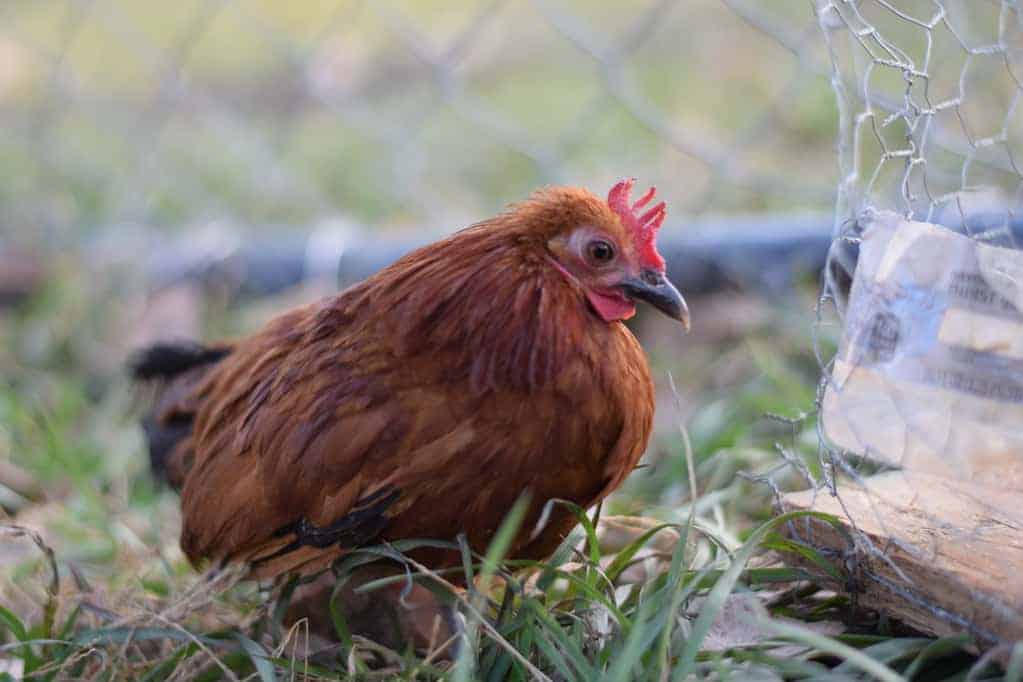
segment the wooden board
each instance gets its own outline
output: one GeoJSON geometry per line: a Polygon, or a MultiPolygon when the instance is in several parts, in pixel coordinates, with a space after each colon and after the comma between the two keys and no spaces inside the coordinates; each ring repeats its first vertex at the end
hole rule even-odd
{"type": "Polygon", "coordinates": [[[924,632],[942,635],[970,632],[982,648],[1023,639],[1023,493],[925,474],[897,471],[865,479],[867,486],[841,485],[839,499],[823,492],[805,491],[784,496],[786,510],[815,510],[838,516],[857,545],[850,554],[849,538],[822,521],[794,522],[785,531],[788,535],[819,548],[835,550],[853,572],[860,605],[885,613],[924,632]]]}

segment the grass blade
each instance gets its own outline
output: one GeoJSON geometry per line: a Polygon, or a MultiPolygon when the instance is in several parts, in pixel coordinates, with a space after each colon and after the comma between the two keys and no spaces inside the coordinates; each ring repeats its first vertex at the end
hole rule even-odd
{"type": "Polygon", "coordinates": [[[1005,678],[1006,682],[1021,682],[1023,679],[1023,642],[1017,642],[1013,647],[1006,670],[1005,678]]]}
{"type": "Polygon", "coordinates": [[[248,655],[262,682],[276,682],[277,679],[275,666],[270,660],[269,654],[261,645],[240,633],[234,633],[233,638],[240,644],[242,648],[248,655]]]}
{"type": "Polygon", "coordinates": [[[761,623],[762,627],[778,636],[804,643],[817,649],[842,658],[848,665],[859,669],[873,678],[882,682],[904,682],[905,678],[889,668],[881,662],[876,660],[859,650],[803,627],[786,622],[770,620],[766,620],[761,623]]]}
{"type": "Polygon", "coordinates": [[[935,640],[926,640],[929,642],[919,653],[902,674],[908,679],[913,679],[926,663],[962,651],[972,641],[968,635],[961,635],[942,638],[935,640]]]}
{"type": "Polygon", "coordinates": [[[735,586],[746,565],[763,540],[771,530],[779,525],[801,517],[812,517],[821,519],[834,526],[841,526],[834,516],[817,512],[798,511],[783,514],[763,524],[754,531],[743,545],[735,552],[731,564],[711,590],[699,615],[693,625],[692,631],[681,656],[672,674],[672,681],[681,680],[691,672],[702,643],[735,586]]]}
{"type": "MultiPolygon", "coordinates": [[[[615,655],[613,664],[602,679],[612,682],[626,682],[631,679],[633,671],[646,651],[646,646],[650,639],[649,630],[654,629],[651,615],[656,602],[652,599],[646,599],[641,604],[639,610],[634,619],[633,626],[627,636],[624,646],[615,655]]],[[[665,627],[671,627],[669,622],[665,627]]]]}
{"type": "Polygon", "coordinates": [[[483,609],[491,581],[498,569],[501,561],[510,549],[524,519],[528,506],[528,496],[523,495],[516,502],[505,518],[490,544],[482,564],[477,581],[477,587],[472,600],[473,609],[467,623],[464,641],[455,664],[453,680],[457,682],[468,682],[475,677],[477,661],[476,656],[476,636],[480,619],[484,618],[483,609]]]}

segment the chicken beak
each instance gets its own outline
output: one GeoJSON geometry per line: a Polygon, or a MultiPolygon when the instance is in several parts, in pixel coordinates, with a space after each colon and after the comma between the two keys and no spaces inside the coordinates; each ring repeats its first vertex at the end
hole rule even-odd
{"type": "Polygon", "coordinates": [[[648,303],[669,317],[679,321],[688,333],[690,326],[690,319],[687,303],[681,294],[663,274],[654,270],[645,270],[640,277],[631,277],[622,281],[618,286],[624,295],[633,300],[641,300],[648,303]]]}

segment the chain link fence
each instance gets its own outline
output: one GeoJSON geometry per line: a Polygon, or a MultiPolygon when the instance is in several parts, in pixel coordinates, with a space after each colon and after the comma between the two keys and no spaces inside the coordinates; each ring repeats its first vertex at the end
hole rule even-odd
{"type": "Polygon", "coordinates": [[[565,182],[605,188],[626,174],[659,184],[677,225],[700,214],[831,209],[834,188],[834,105],[828,89],[827,52],[807,3],[698,0],[613,3],[518,1],[268,3],[256,0],[191,0],[173,5],[115,0],[12,0],[0,8],[0,159],[5,180],[0,190],[0,224],[5,232],[64,239],[115,226],[169,231],[214,222],[254,229],[307,228],[320,220],[342,217],[382,229],[455,229],[527,194],[539,184],[565,182]]]}

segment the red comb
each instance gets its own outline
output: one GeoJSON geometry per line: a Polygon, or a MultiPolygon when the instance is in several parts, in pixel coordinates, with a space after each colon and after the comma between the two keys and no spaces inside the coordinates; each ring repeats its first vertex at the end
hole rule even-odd
{"type": "Polygon", "coordinates": [[[643,266],[663,272],[665,268],[665,262],[655,248],[656,235],[666,216],[666,204],[662,201],[637,217],[637,211],[647,205],[654,197],[656,190],[653,186],[640,198],[630,205],[630,194],[636,179],[630,178],[619,182],[610,190],[607,200],[610,207],[619,217],[626,228],[632,235],[643,266]]]}

